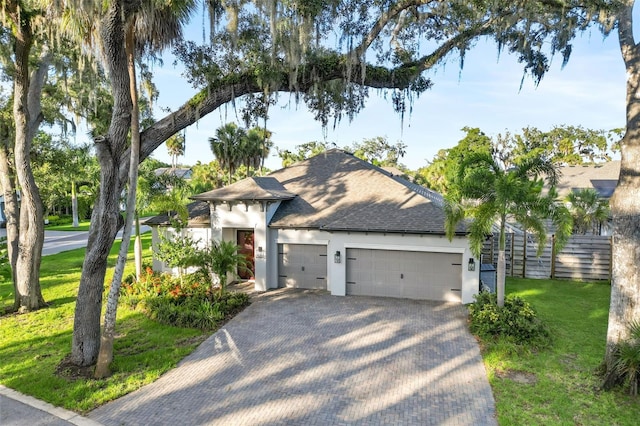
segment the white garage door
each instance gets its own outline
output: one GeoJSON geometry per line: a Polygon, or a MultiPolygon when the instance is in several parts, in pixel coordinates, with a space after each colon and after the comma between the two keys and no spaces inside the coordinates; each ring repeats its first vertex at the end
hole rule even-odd
{"type": "Polygon", "coordinates": [[[327,247],[323,245],[287,244],[278,244],[278,287],[285,287],[311,289],[327,289],[327,247]]]}
{"type": "Polygon", "coordinates": [[[362,249],[347,249],[346,275],[347,285],[347,294],[418,299],[461,302],[462,260],[462,255],[457,253],[420,252],[362,249]]]}

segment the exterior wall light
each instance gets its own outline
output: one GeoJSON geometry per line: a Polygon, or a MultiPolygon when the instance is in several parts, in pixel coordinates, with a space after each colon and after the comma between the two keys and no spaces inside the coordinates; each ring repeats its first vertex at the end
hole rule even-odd
{"type": "Polygon", "coordinates": [[[475,271],[475,262],[474,258],[469,258],[468,265],[468,271],[475,271]]]}
{"type": "Polygon", "coordinates": [[[266,257],[265,251],[264,250],[261,246],[257,248],[257,251],[255,257],[257,258],[261,258],[261,259],[266,257]]]}
{"type": "Polygon", "coordinates": [[[341,253],[339,250],[335,252],[334,257],[334,263],[338,263],[337,264],[341,263],[341,253]]]}

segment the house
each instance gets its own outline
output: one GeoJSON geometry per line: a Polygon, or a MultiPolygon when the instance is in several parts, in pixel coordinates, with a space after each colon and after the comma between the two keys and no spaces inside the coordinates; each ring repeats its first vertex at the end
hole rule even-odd
{"type": "Polygon", "coordinates": [[[191,179],[192,175],[192,170],[189,168],[183,168],[175,167],[177,168],[169,167],[165,167],[161,168],[158,168],[153,171],[156,177],[166,176],[167,177],[185,180],[187,181],[191,179]]]}
{"type": "Polygon", "coordinates": [[[560,178],[556,187],[559,197],[564,199],[567,195],[573,191],[584,189],[595,189],[602,198],[609,199],[612,195],[618,182],[620,171],[620,160],[593,165],[564,166],[559,169],[560,173],[560,178]]]}
{"type": "MultiPolygon", "coordinates": [[[[271,288],[286,287],[328,290],[333,295],[368,295],[471,303],[479,288],[479,268],[470,251],[464,225],[459,226],[452,242],[445,238],[443,200],[439,194],[395,176],[342,150],[334,149],[274,172],[265,177],[251,177],[225,187],[193,196],[192,211],[189,232],[204,239],[233,240],[252,257],[255,289],[261,291],[271,288]],[[209,221],[204,220],[203,207],[208,205],[209,221]]],[[[167,226],[166,218],[156,217],[146,222],[154,227],[154,240],[157,241],[158,226],[167,226]]]]}

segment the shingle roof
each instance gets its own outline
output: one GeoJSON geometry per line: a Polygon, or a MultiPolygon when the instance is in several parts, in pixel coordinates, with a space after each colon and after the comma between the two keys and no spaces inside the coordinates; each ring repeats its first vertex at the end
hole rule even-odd
{"type": "Polygon", "coordinates": [[[217,189],[193,196],[192,199],[197,200],[216,202],[241,201],[268,201],[289,200],[295,197],[296,194],[289,191],[276,179],[272,177],[249,177],[225,187],[217,189]]]}
{"type": "MultiPolygon", "coordinates": [[[[200,227],[209,226],[210,222],[210,213],[209,204],[203,201],[195,201],[188,204],[187,208],[189,215],[188,225],[191,227],[200,227]]],[[[166,214],[162,214],[148,219],[143,223],[152,226],[170,226],[171,222],[169,216],[166,214]]]]}
{"type": "Polygon", "coordinates": [[[620,161],[611,161],[602,164],[587,166],[565,166],[560,169],[561,175],[557,187],[558,193],[561,198],[565,197],[574,190],[579,189],[592,188],[597,190],[601,196],[607,198],[611,196],[619,179],[620,169],[620,161]]]}
{"type": "Polygon", "coordinates": [[[191,179],[192,175],[192,170],[189,168],[173,168],[165,167],[163,168],[159,168],[154,171],[155,176],[172,176],[186,180],[191,179]]]}
{"type": "MultiPolygon", "coordinates": [[[[366,231],[375,232],[444,234],[444,221],[445,217],[442,207],[442,198],[438,194],[402,179],[338,149],[334,149],[275,172],[269,175],[283,184],[286,189],[298,195],[295,199],[282,203],[272,220],[270,226],[278,228],[308,228],[332,231],[366,231]]],[[[457,233],[465,233],[462,223],[457,229],[457,233]]]]}

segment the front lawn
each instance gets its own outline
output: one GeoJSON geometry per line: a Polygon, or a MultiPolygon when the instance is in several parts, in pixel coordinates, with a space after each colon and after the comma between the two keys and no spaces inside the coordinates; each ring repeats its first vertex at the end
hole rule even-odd
{"type": "MultiPolygon", "coordinates": [[[[6,386],[64,408],[84,413],[100,405],[117,398],[155,380],[161,375],[172,368],[211,333],[195,329],[179,328],[160,324],[149,319],[138,311],[127,309],[124,305],[119,308],[115,344],[114,375],[106,380],[71,379],[55,373],[59,363],[70,353],[75,301],[85,249],[78,249],[42,258],[41,278],[43,295],[50,307],[24,315],[0,316],[0,383],[6,386]]],[[[13,300],[11,282],[0,274],[0,309],[11,304],[13,300]]],[[[112,249],[109,262],[108,280],[111,275],[119,247],[118,242],[112,249]]],[[[150,260],[150,233],[142,235],[146,257],[150,260]]],[[[128,264],[129,272],[133,264],[131,254],[128,264]]]]}
{"type": "Polygon", "coordinates": [[[640,418],[640,400],[628,396],[624,391],[604,392],[600,390],[600,380],[596,373],[603,359],[607,326],[610,289],[609,283],[583,283],[554,280],[507,279],[507,293],[522,297],[533,305],[542,319],[548,323],[552,331],[553,341],[549,348],[537,351],[515,350],[513,345],[497,342],[483,343],[483,356],[497,405],[498,421],[502,425],[637,425],[640,418]]]}

